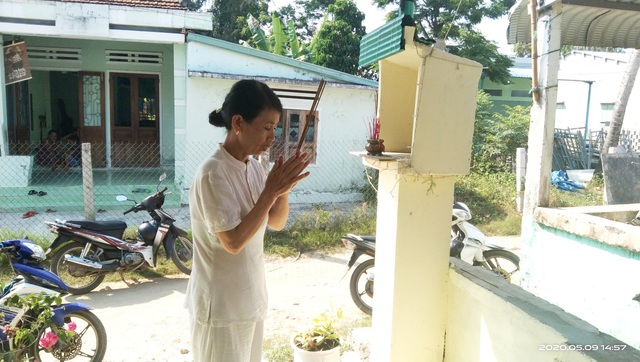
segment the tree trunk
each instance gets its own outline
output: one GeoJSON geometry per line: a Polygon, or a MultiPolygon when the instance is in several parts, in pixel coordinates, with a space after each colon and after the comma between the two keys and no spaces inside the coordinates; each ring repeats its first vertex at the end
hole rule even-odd
{"type": "MultiPolygon", "coordinates": [[[[618,96],[615,104],[608,131],[602,148],[600,151],[601,155],[608,153],[609,147],[616,147],[618,144],[627,104],[640,66],[640,50],[636,49],[631,55],[620,87],[618,96]]],[[[599,173],[602,169],[602,156],[598,164],[597,170],[599,173]]]]}

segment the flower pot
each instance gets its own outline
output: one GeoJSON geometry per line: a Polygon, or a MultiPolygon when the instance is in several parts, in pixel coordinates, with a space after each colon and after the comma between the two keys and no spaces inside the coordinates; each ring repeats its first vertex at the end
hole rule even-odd
{"type": "Polygon", "coordinates": [[[301,349],[294,344],[294,338],[291,338],[290,343],[293,349],[294,354],[293,355],[294,359],[292,360],[295,362],[340,362],[340,345],[330,350],[322,351],[309,351],[301,349]]]}
{"type": "Polygon", "coordinates": [[[381,156],[385,149],[384,143],[384,139],[368,139],[368,143],[364,150],[366,150],[368,155],[375,156],[381,156]]]}

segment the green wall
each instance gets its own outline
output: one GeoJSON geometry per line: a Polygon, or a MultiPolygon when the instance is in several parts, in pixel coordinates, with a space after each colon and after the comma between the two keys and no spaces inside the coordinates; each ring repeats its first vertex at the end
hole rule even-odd
{"type": "Polygon", "coordinates": [[[532,105],[532,99],[529,93],[532,87],[530,78],[516,78],[512,77],[509,84],[498,84],[493,82],[486,78],[481,80],[480,84],[480,88],[490,94],[490,99],[493,103],[492,111],[502,113],[504,110],[505,106],[513,107],[518,105],[526,107],[532,105]],[[500,95],[494,95],[494,93],[500,93],[500,95]]]}

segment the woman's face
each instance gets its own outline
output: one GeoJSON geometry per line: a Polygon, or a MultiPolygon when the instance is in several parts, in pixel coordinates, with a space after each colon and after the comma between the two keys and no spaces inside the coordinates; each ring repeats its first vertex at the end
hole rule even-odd
{"type": "Polygon", "coordinates": [[[275,130],[281,115],[277,110],[267,109],[261,112],[253,121],[252,123],[242,122],[242,126],[238,136],[241,144],[248,155],[259,155],[263,153],[273,145],[275,138],[275,130]]]}

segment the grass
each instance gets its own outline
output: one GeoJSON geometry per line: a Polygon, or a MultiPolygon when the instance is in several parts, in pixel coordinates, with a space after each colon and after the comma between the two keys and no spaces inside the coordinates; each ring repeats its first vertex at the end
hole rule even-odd
{"type": "MultiPolygon", "coordinates": [[[[466,203],[472,211],[473,218],[471,222],[478,227],[487,235],[519,235],[521,226],[521,216],[516,207],[516,174],[508,173],[487,174],[472,174],[460,177],[456,182],[455,195],[455,200],[466,203]]],[[[596,175],[586,188],[575,192],[561,190],[551,187],[549,197],[549,207],[569,207],[603,205],[603,197],[604,183],[601,175],[596,175]]]]}

